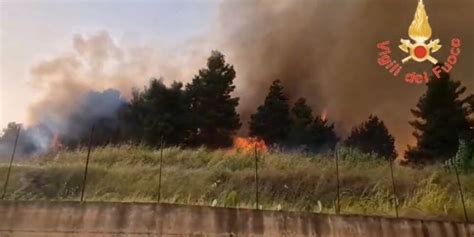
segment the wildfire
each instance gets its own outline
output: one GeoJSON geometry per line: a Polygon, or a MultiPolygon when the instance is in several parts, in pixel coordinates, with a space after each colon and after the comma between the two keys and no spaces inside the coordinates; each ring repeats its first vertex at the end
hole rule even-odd
{"type": "Polygon", "coordinates": [[[64,145],[61,142],[58,134],[54,134],[51,144],[51,148],[53,151],[57,151],[62,149],[64,145]]]}
{"type": "Polygon", "coordinates": [[[322,114],[321,113],[321,118],[323,121],[327,121],[328,112],[326,108],[324,108],[322,114]]]}
{"type": "Polygon", "coordinates": [[[256,138],[248,138],[238,137],[234,139],[234,145],[233,150],[237,152],[248,153],[254,153],[256,148],[259,153],[266,153],[268,152],[268,148],[264,141],[256,138]]]}

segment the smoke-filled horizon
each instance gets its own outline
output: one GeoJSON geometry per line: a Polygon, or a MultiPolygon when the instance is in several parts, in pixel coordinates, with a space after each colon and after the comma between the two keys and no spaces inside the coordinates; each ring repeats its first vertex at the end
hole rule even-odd
{"type": "MultiPolygon", "coordinates": [[[[417,1],[382,0],[364,0],[360,1],[342,0],[244,1],[222,1],[212,34],[191,41],[181,50],[162,49],[158,46],[127,48],[121,45],[107,32],[73,36],[73,51],[37,63],[30,68],[32,76],[41,96],[29,107],[28,120],[31,125],[47,123],[63,134],[65,121],[84,107],[82,102],[91,91],[99,93],[111,88],[119,91],[122,99],[129,99],[132,87],[142,88],[153,77],[164,77],[165,82],[178,81],[189,82],[199,69],[205,67],[205,61],[213,48],[224,52],[227,62],[234,65],[237,72],[235,95],[241,97],[239,108],[245,134],[249,117],[262,102],[272,81],[276,79],[281,80],[292,102],[304,96],[317,114],[327,109],[329,119],[334,122],[340,134],[345,135],[351,128],[366,119],[371,114],[377,115],[384,121],[395,138],[398,151],[401,155],[407,144],[413,143],[412,129],[407,122],[412,119],[410,112],[426,88],[424,85],[412,85],[405,83],[401,77],[395,78],[377,65],[377,43],[390,39],[394,57],[402,59],[403,53],[397,49],[400,38],[408,38],[407,32],[416,8],[417,1]]],[[[472,93],[474,72],[470,66],[474,58],[474,33],[468,28],[469,23],[474,21],[474,2],[469,0],[450,1],[433,0],[425,2],[433,33],[432,39],[440,38],[443,47],[434,55],[443,62],[449,54],[449,41],[456,36],[463,41],[459,62],[452,73],[452,78],[460,81],[468,87],[468,93],[472,93]]],[[[412,70],[429,70],[432,66],[428,62],[419,64],[407,63],[405,72],[412,70]]],[[[108,107],[109,103],[94,104],[108,107]]],[[[111,98],[119,101],[118,97],[102,97],[111,98]]]]}
{"type": "MultiPolygon", "coordinates": [[[[299,97],[305,97],[317,113],[327,108],[329,119],[335,122],[338,130],[344,135],[354,126],[367,119],[370,114],[374,114],[383,119],[390,131],[395,136],[397,149],[402,156],[407,144],[414,144],[413,130],[407,122],[413,118],[410,112],[426,89],[426,85],[414,85],[404,82],[402,77],[395,78],[377,64],[377,43],[390,40],[394,59],[400,60],[406,56],[398,47],[401,38],[408,39],[408,28],[413,19],[418,0],[385,0],[381,1],[369,0],[356,1],[344,0],[333,1],[325,0],[313,1],[297,0],[295,1],[227,1],[222,4],[219,23],[230,62],[235,64],[238,75],[237,92],[241,97],[241,115],[245,120],[262,101],[266,91],[272,80],[281,79],[289,95],[293,102],[299,97]]],[[[466,0],[452,1],[431,0],[424,1],[433,33],[432,39],[440,38],[443,48],[433,55],[441,61],[445,61],[449,54],[451,38],[459,37],[463,43],[459,60],[452,73],[451,78],[462,82],[468,89],[467,93],[473,93],[474,80],[474,71],[471,66],[474,59],[474,33],[469,27],[470,22],[474,22],[474,1],[466,0]]],[[[404,65],[404,72],[430,70],[432,66],[430,62],[418,63],[411,62],[404,65]]]]}

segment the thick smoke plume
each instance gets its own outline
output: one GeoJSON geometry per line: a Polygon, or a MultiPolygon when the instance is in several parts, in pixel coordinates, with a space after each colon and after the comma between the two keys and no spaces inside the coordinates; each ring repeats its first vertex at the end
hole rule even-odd
{"type": "MultiPolygon", "coordinates": [[[[224,53],[228,62],[234,65],[237,72],[236,95],[241,97],[239,110],[245,125],[250,115],[262,101],[272,81],[278,78],[282,81],[292,101],[305,96],[316,112],[328,111],[328,118],[335,123],[342,135],[372,114],[380,116],[395,136],[399,153],[413,140],[408,122],[411,118],[410,109],[414,107],[426,86],[406,84],[403,79],[393,77],[377,65],[377,43],[390,39],[394,58],[403,58],[402,52],[397,48],[400,38],[406,38],[417,4],[416,0],[287,0],[239,1],[222,1],[215,29],[207,36],[176,49],[163,49],[155,45],[151,47],[124,47],[105,32],[92,35],[76,35],[73,39],[73,51],[41,62],[32,68],[33,82],[41,93],[30,109],[29,127],[25,134],[42,152],[52,145],[54,135],[74,136],[88,130],[94,120],[110,117],[119,106],[129,98],[133,87],[141,88],[150,78],[163,76],[166,83],[174,80],[189,82],[198,69],[204,66],[211,49],[218,49],[224,53]]],[[[463,42],[461,55],[452,75],[453,79],[462,81],[469,89],[473,89],[474,33],[469,27],[474,20],[474,0],[431,0],[425,2],[434,38],[439,38],[443,47],[435,56],[442,61],[448,57],[450,40],[455,37],[461,38],[463,42]]],[[[430,63],[410,64],[404,66],[405,72],[431,69],[430,63]]]]}
{"type": "MultiPolygon", "coordinates": [[[[234,63],[238,74],[237,92],[241,97],[241,115],[246,119],[262,101],[272,80],[281,79],[293,101],[302,96],[306,97],[316,111],[320,112],[327,107],[329,119],[335,122],[341,133],[346,133],[354,125],[366,119],[371,114],[377,115],[385,121],[390,131],[395,135],[400,155],[408,143],[413,143],[412,130],[408,123],[411,118],[410,109],[415,106],[419,97],[427,87],[423,85],[412,85],[404,82],[402,78],[395,78],[377,65],[377,43],[390,39],[394,58],[400,59],[404,57],[398,46],[400,38],[408,38],[408,28],[413,18],[418,1],[409,0],[299,0],[289,1],[270,0],[266,1],[223,1],[219,21],[223,47],[231,63],[234,63]]],[[[474,31],[467,26],[474,21],[474,1],[468,0],[447,1],[443,0],[431,0],[425,2],[433,32],[433,38],[440,38],[443,48],[434,55],[441,61],[445,61],[449,54],[451,38],[460,37],[463,42],[461,57],[452,74],[452,78],[460,81],[471,90],[474,84],[474,72],[471,65],[474,60],[474,31]]],[[[431,66],[429,62],[417,64],[412,62],[404,66],[404,72],[430,70],[431,66]]]]}
{"type": "MultiPolygon", "coordinates": [[[[31,68],[32,82],[40,94],[35,102],[30,106],[28,123],[22,132],[20,152],[39,154],[46,152],[53,146],[59,136],[64,141],[80,138],[89,131],[93,124],[101,120],[107,120],[112,127],[116,121],[117,110],[129,99],[133,88],[141,88],[153,77],[162,77],[172,80],[184,80],[192,76],[186,74],[192,70],[182,70],[180,63],[188,63],[193,57],[181,58],[171,56],[168,52],[157,47],[142,46],[126,47],[118,43],[106,32],[100,32],[92,35],[74,35],[72,42],[73,50],[47,60],[41,61],[31,68]]],[[[4,157],[10,153],[12,144],[3,145],[0,149],[0,156],[4,157]]]]}
{"type": "MultiPolygon", "coordinates": [[[[111,130],[118,126],[117,110],[126,103],[121,97],[119,91],[113,89],[109,89],[102,92],[89,91],[75,99],[74,104],[64,104],[66,111],[55,111],[56,113],[41,118],[38,122],[31,126],[25,127],[20,131],[20,138],[18,143],[17,152],[20,156],[27,155],[37,155],[45,153],[52,149],[62,146],[62,142],[73,141],[77,144],[89,132],[93,125],[99,122],[103,124],[106,122],[105,127],[111,130]]],[[[8,134],[3,135],[0,145],[0,160],[11,154],[16,136],[16,128],[15,131],[11,130],[8,134]]]]}

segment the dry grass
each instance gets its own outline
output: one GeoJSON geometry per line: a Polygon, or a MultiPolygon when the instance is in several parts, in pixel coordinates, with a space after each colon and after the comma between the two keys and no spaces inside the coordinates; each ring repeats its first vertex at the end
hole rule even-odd
{"type": "MultiPolygon", "coordinates": [[[[224,150],[210,151],[203,149],[192,149],[168,148],[164,150],[161,197],[164,202],[200,205],[209,205],[239,207],[253,207],[255,194],[254,177],[255,165],[253,156],[224,150]]],[[[335,165],[330,155],[309,156],[296,153],[291,154],[276,152],[263,155],[260,161],[259,181],[260,204],[264,209],[334,213],[336,192],[335,165]]],[[[96,149],[92,153],[86,193],[87,200],[110,201],[156,202],[158,197],[159,164],[160,152],[146,147],[124,145],[117,147],[108,146],[96,149]]],[[[6,199],[33,200],[37,199],[58,200],[78,200],[83,176],[86,151],[80,149],[72,151],[64,151],[17,163],[13,168],[11,179],[6,199]]],[[[446,172],[442,167],[434,166],[421,169],[414,169],[407,167],[395,166],[395,174],[399,198],[401,216],[459,220],[463,220],[463,212],[454,175],[446,172]]],[[[394,215],[393,200],[389,166],[387,162],[372,156],[342,148],[340,165],[341,179],[341,208],[343,213],[377,215],[394,215]]],[[[461,176],[464,187],[470,219],[474,219],[474,174],[461,176]]],[[[0,184],[4,183],[8,164],[0,163],[0,184]]]]}

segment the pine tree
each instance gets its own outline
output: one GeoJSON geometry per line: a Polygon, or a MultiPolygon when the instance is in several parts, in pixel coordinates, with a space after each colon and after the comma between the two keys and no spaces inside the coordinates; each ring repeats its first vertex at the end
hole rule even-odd
{"type": "Polygon", "coordinates": [[[356,148],[363,152],[370,153],[374,153],[378,155],[387,159],[393,159],[397,157],[397,153],[395,149],[394,142],[394,137],[390,134],[383,121],[382,121],[376,116],[370,115],[367,121],[352,129],[351,133],[345,142],[345,145],[356,148]]]}
{"type": "Polygon", "coordinates": [[[239,116],[236,110],[240,98],[229,95],[236,89],[233,83],[236,75],[233,66],[226,63],[224,55],[217,51],[213,51],[207,62],[207,68],[200,70],[198,75],[195,76],[191,83],[186,86],[186,91],[191,113],[191,124],[192,128],[189,143],[192,145],[204,145],[208,147],[215,148],[230,146],[234,135],[241,125],[239,116]]]}
{"type": "Polygon", "coordinates": [[[259,106],[256,113],[251,115],[251,119],[249,123],[250,131],[250,136],[261,138],[268,144],[274,145],[275,144],[282,144],[285,140],[287,138],[291,123],[289,109],[288,99],[283,92],[283,87],[280,81],[276,79],[269,88],[269,92],[266,97],[263,105],[259,106]]]}
{"type": "Polygon", "coordinates": [[[334,130],[334,124],[328,122],[328,120],[324,119],[320,116],[317,116],[313,121],[310,127],[310,149],[316,152],[327,150],[330,150],[334,148],[339,139],[334,130]]]}
{"type": "Polygon", "coordinates": [[[313,117],[312,110],[306,103],[305,98],[301,98],[296,101],[291,110],[291,124],[289,133],[286,144],[291,148],[297,147],[301,149],[302,148],[307,151],[318,152],[334,148],[334,147],[338,140],[336,133],[334,131],[334,125],[328,123],[328,121],[323,119],[319,116],[315,118],[313,117]]]}
{"type": "Polygon", "coordinates": [[[308,146],[310,138],[310,127],[313,121],[312,109],[306,104],[306,100],[303,98],[301,98],[296,101],[291,110],[291,125],[288,136],[286,144],[291,147],[300,146],[308,146]]]}
{"type": "Polygon", "coordinates": [[[312,110],[306,103],[306,99],[304,98],[299,98],[295,103],[292,108],[291,111],[291,116],[292,122],[295,127],[306,127],[310,125],[313,119],[312,110]]]}
{"type": "Polygon", "coordinates": [[[431,80],[427,84],[427,90],[425,94],[421,96],[415,109],[410,110],[416,119],[410,123],[416,131],[413,134],[417,140],[416,147],[409,147],[404,157],[410,162],[415,163],[429,163],[437,161],[444,161],[453,157],[456,153],[460,137],[469,131],[470,123],[468,119],[468,111],[466,107],[466,100],[460,98],[466,89],[460,82],[451,80],[449,74],[443,72],[438,80],[433,75],[431,80]]]}
{"type": "Polygon", "coordinates": [[[122,126],[122,131],[128,139],[144,142],[153,146],[159,146],[161,141],[162,136],[165,143],[169,145],[178,145],[183,144],[188,135],[189,123],[187,119],[189,111],[184,92],[182,89],[182,84],[175,82],[169,87],[163,84],[162,80],[152,79],[148,87],[141,91],[135,90],[131,101],[125,111],[120,111],[125,118],[126,122],[122,126]]]}

